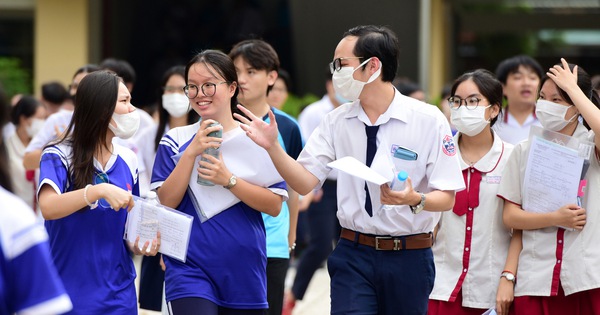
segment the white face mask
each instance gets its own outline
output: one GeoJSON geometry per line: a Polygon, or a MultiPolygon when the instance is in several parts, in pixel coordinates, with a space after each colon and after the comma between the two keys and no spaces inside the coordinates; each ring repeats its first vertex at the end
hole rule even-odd
{"type": "Polygon", "coordinates": [[[26,125],[26,129],[27,135],[31,138],[33,138],[43,127],[45,123],[45,120],[36,118],[32,118],[31,124],[27,126],[26,125]]]}
{"type": "Polygon", "coordinates": [[[371,60],[370,58],[361,63],[357,68],[347,67],[343,67],[338,71],[334,71],[332,78],[332,80],[335,92],[341,96],[349,101],[353,101],[357,100],[360,95],[364,86],[365,85],[374,81],[381,74],[382,63],[380,63],[380,68],[371,76],[367,82],[359,81],[353,78],[353,73],[371,60]]]}
{"type": "Polygon", "coordinates": [[[480,133],[490,121],[485,119],[485,112],[487,108],[491,107],[491,105],[486,106],[478,106],[474,109],[469,109],[464,106],[461,106],[457,109],[451,109],[451,122],[458,131],[466,135],[470,136],[474,136],[480,133]]]}
{"type": "Polygon", "coordinates": [[[555,131],[559,131],[566,127],[569,123],[576,119],[577,115],[575,115],[568,120],[565,120],[565,116],[569,108],[574,105],[566,106],[545,100],[538,100],[536,104],[536,116],[539,120],[543,128],[548,130],[555,131]]]}
{"type": "Polygon", "coordinates": [[[189,99],[184,94],[176,93],[171,93],[169,94],[162,94],[162,100],[163,108],[173,117],[178,118],[183,116],[189,112],[191,108],[189,104],[189,99]]]}
{"type": "Polygon", "coordinates": [[[133,136],[137,131],[139,127],[140,123],[140,117],[138,112],[135,109],[134,111],[126,114],[121,114],[113,113],[112,118],[116,124],[116,128],[112,123],[109,123],[109,129],[114,133],[116,137],[123,139],[127,139],[133,136]]]}

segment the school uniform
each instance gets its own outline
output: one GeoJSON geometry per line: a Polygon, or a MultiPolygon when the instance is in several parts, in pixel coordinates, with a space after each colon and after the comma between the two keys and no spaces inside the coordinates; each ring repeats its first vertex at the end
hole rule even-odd
{"type": "MultiPolygon", "coordinates": [[[[435,272],[430,244],[417,249],[380,251],[373,247],[361,244],[359,240],[376,236],[401,236],[396,242],[402,243],[408,239],[410,235],[430,233],[438,222],[441,213],[424,211],[414,216],[408,205],[395,207],[391,210],[380,209],[380,186],[368,183],[372,208],[372,216],[367,213],[365,181],[339,171],[337,185],[338,207],[337,216],[343,229],[342,237],[328,260],[328,267],[331,278],[332,314],[341,314],[360,310],[368,313],[395,314],[414,312],[426,313],[428,296],[432,289],[435,272]],[[343,235],[354,235],[357,241],[349,241],[343,235]]],[[[405,170],[411,178],[415,190],[427,193],[433,190],[462,190],[464,186],[455,146],[447,120],[438,109],[403,95],[396,90],[390,107],[372,125],[358,101],[342,105],[324,117],[318,128],[312,134],[298,160],[308,170],[323,184],[330,170],[327,163],[349,155],[366,163],[367,138],[364,126],[380,126],[376,136],[377,150],[371,168],[377,167],[380,161],[389,160],[390,152],[400,145],[416,152],[419,156],[414,160],[392,159],[396,170],[405,170]]]]}
{"type": "MultiPolygon", "coordinates": [[[[87,206],[63,218],[44,221],[49,235],[49,241],[53,259],[66,288],[73,302],[73,311],[69,314],[133,314],[137,312],[136,294],[134,282],[136,276],[135,269],[123,237],[127,211],[110,209],[110,205],[101,198],[96,209],[91,209],[87,206]]],[[[113,153],[105,167],[94,159],[94,183],[106,182],[132,192],[133,195],[140,195],[137,179],[137,160],[135,153],[124,147],[113,143],[113,153]]],[[[59,195],[73,190],[72,179],[67,170],[71,164],[72,148],[64,143],[45,148],[42,154],[40,165],[40,182],[38,190],[45,185],[49,185],[59,195]]]]}
{"type": "Polygon", "coordinates": [[[72,304],[53,264],[48,245],[48,236],[43,226],[37,222],[31,208],[16,196],[0,187],[0,314],[58,314],[71,310],[72,304]]]}
{"type": "Polygon", "coordinates": [[[35,206],[35,199],[34,180],[33,176],[29,177],[26,170],[23,165],[23,160],[25,151],[25,147],[16,133],[6,140],[6,146],[9,162],[9,171],[13,185],[13,192],[22,199],[33,209],[35,206]]]}
{"type": "Polygon", "coordinates": [[[499,117],[499,118],[492,128],[499,135],[502,140],[508,143],[515,145],[520,142],[528,138],[531,126],[541,126],[540,122],[535,115],[535,112],[532,112],[526,119],[522,125],[510,114],[508,110],[504,109],[499,117]]]}
{"type": "MultiPolygon", "coordinates": [[[[597,210],[600,206],[600,201],[595,191],[600,188],[600,168],[596,157],[593,153],[590,159],[590,167],[587,173],[588,184],[582,205],[587,211],[586,225],[582,231],[571,231],[556,227],[548,227],[540,229],[523,231],[523,248],[520,254],[515,289],[515,308],[517,313],[524,312],[519,306],[519,297],[523,297],[525,301],[534,301],[530,297],[538,297],[547,298],[541,300],[551,304],[558,300],[557,307],[562,307],[571,314],[579,314],[576,310],[582,302],[578,299],[583,295],[595,294],[598,298],[600,285],[600,253],[594,246],[600,242],[599,222],[597,210]]],[[[515,146],[513,154],[506,166],[498,194],[501,198],[518,205],[522,204],[524,191],[522,185],[526,168],[530,145],[529,140],[515,146]]],[[[572,137],[583,140],[591,140],[588,130],[579,123],[572,137]]],[[[587,307],[594,304],[586,297],[584,298],[587,307]]],[[[598,311],[600,311],[600,305],[596,305],[598,311]]],[[[525,302],[524,307],[530,308],[525,302]]],[[[583,310],[581,314],[587,314],[583,310]]]]}
{"type": "MultiPolygon", "coordinates": [[[[165,278],[166,300],[171,301],[184,298],[201,298],[206,299],[222,307],[240,309],[266,309],[268,306],[266,298],[266,247],[265,228],[261,213],[251,208],[243,202],[239,202],[202,222],[194,206],[189,188],[176,209],[194,217],[186,261],[186,263],[164,256],[166,271],[165,278]]],[[[152,174],[151,189],[158,189],[170,175],[176,165],[173,157],[184,152],[195,136],[200,126],[199,122],[192,125],[171,129],[162,139],[158,148],[152,174]]],[[[285,182],[279,182],[269,187],[274,193],[281,194],[285,189],[285,182]]],[[[223,134],[225,140],[230,133],[243,133],[240,127],[223,134]]],[[[245,151],[240,147],[239,151],[242,155],[245,151]]],[[[197,176],[194,167],[193,178],[197,176]]]]}
{"type": "MultiPolygon", "coordinates": [[[[443,213],[439,225],[435,244],[432,249],[436,268],[436,277],[434,287],[430,297],[430,305],[429,314],[450,314],[445,303],[439,301],[457,303],[458,296],[462,293],[462,306],[466,308],[484,309],[479,314],[490,308],[495,307],[496,291],[505,262],[511,237],[510,230],[505,227],[502,220],[504,201],[496,196],[503,170],[513,149],[512,145],[502,141],[496,133],[492,130],[494,139],[491,149],[478,161],[473,165],[468,164],[461,157],[460,162],[466,189],[457,194],[454,209],[443,213]]],[[[457,144],[461,134],[459,133],[453,138],[457,144]]],[[[460,149],[457,145],[457,154],[460,158],[460,149]]]]}
{"type": "Polygon", "coordinates": [[[42,128],[32,139],[26,148],[25,153],[43,149],[48,143],[57,138],[57,129],[60,131],[65,131],[71,121],[73,115],[73,111],[61,109],[57,112],[49,116],[46,120],[42,128]]]}

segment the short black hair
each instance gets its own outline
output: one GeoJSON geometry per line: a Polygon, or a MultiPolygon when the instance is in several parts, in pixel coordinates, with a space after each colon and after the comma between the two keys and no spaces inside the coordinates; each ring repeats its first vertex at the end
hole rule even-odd
{"type": "Polygon", "coordinates": [[[108,58],[103,60],[100,64],[100,68],[103,69],[110,70],[116,73],[120,77],[121,77],[125,84],[129,83],[134,84],[136,80],[136,74],[134,69],[129,62],[125,60],[113,58],[108,58]]]}
{"type": "Polygon", "coordinates": [[[56,104],[61,104],[67,100],[70,96],[70,95],[65,86],[60,83],[61,82],[54,81],[43,84],[41,88],[43,99],[51,103],[56,104]]]}
{"type": "Polygon", "coordinates": [[[392,82],[396,76],[399,58],[399,46],[396,34],[390,29],[384,26],[365,25],[352,28],[344,33],[343,37],[352,36],[358,37],[353,52],[355,56],[362,57],[363,62],[372,57],[376,57],[381,61],[382,65],[381,77],[384,82],[392,82]]]}
{"type": "Polygon", "coordinates": [[[278,72],[278,78],[282,79],[282,80],[286,86],[286,88],[288,91],[288,92],[292,90],[292,83],[290,74],[285,70],[281,68],[280,68],[278,72]]]}
{"type": "Polygon", "coordinates": [[[257,39],[248,39],[240,42],[233,46],[233,47],[229,53],[229,57],[233,60],[240,56],[256,70],[266,70],[267,72],[274,71],[279,71],[280,63],[278,55],[274,48],[268,43],[263,40],[257,39]]]}
{"type": "Polygon", "coordinates": [[[20,121],[20,117],[24,116],[27,118],[32,117],[36,112],[38,108],[42,105],[38,99],[33,96],[29,95],[23,95],[12,109],[10,118],[12,123],[16,126],[18,126],[20,121]]]}
{"type": "Polygon", "coordinates": [[[506,59],[499,63],[496,69],[496,77],[502,84],[506,84],[507,79],[510,74],[517,72],[520,66],[523,66],[532,70],[537,74],[540,80],[544,78],[544,72],[542,68],[538,62],[533,58],[529,56],[525,55],[519,55],[506,59]]]}

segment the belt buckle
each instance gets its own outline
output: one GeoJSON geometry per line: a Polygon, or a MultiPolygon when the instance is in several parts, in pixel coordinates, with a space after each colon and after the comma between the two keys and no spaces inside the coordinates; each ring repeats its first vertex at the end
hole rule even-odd
{"type": "MultiPolygon", "coordinates": [[[[379,241],[382,240],[391,240],[392,238],[393,237],[385,236],[379,236],[375,237],[375,249],[378,250],[386,250],[379,247],[379,241]]],[[[397,240],[395,240],[394,245],[394,250],[397,250],[398,243],[397,240]]]]}

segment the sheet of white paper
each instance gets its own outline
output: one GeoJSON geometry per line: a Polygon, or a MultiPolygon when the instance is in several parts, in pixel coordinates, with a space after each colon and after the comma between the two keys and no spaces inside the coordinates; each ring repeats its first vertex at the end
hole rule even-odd
{"type": "Polygon", "coordinates": [[[391,182],[391,179],[386,178],[351,156],[347,156],[326,164],[330,167],[362,179],[371,183],[378,185],[391,182]]]}
{"type": "Polygon", "coordinates": [[[577,191],[579,186],[581,173],[584,159],[579,156],[577,151],[538,137],[532,137],[531,142],[524,182],[523,209],[532,212],[541,213],[552,212],[567,204],[577,204],[577,191]]]}
{"type": "MultiPolygon", "coordinates": [[[[228,169],[239,178],[258,186],[267,187],[283,181],[265,150],[257,145],[250,139],[246,136],[244,131],[240,127],[228,132],[223,135],[223,141],[220,148],[224,162],[228,169]]],[[[217,214],[227,209],[240,201],[231,191],[219,185],[211,186],[205,186],[197,183],[197,172],[195,167],[193,173],[188,184],[188,191],[191,192],[193,202],[202,223],[217,214]]],[[[196,166],[200,160],[199,155],[194,162],[196,166]]],[[[179,155],[172,158],[177,162],[179,155]]]]}
{"type": "Polygon", "coordinates": [[[497,315],[497,313],[494,308],[490,308],[490,309],[483,313],[481,314],[484,315],[497,315]]]}
{"type": "Polygon", "coordinates": [[[160,205],[154,204],[144,199],[134,196],[135,206],[129,211],[125,229],[124,239],[133,243],[138,236],[140,237],[139,244],[140,250],[146,241],[152,241],[156,236],[156,232],[159,231],[161,235],[161,245],[158,252],[185,262],[187,254],[193,219],[193,217],[179,211],[160,205]]]}

